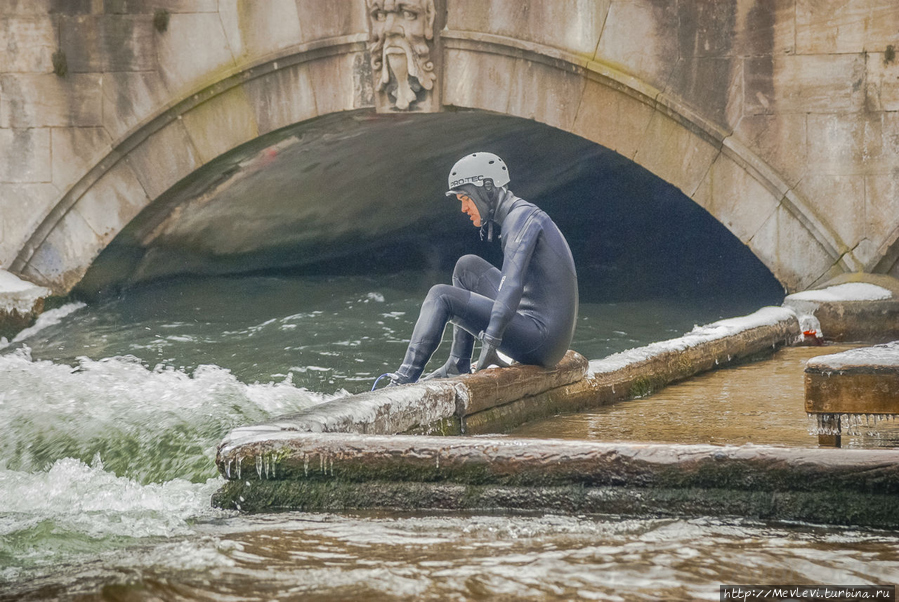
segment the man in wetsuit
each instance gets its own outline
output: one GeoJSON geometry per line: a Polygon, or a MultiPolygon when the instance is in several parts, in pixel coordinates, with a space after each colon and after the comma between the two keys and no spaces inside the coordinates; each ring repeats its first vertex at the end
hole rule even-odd
{"type": "Polygon", "coordinates": [[[401,367],[389,376],[392,384],[403,384],[417,381],[440,343],[447,322],[454,324],[453,342],[448,362],[425,378],[449,377],[470,372],[475,336],[483,343],[474,371],[502,364],[497,351],[521,363],[552,367],[562,359],[572,340],[578,309],[578,288],[573,258],[565,238],[551,219],[536,206],[515,196],[507,187],[510,179],[507,167],[497,155],[479,151],[460,159],[450,171],[448,196],[456,197],[476,228],[492,243],[495,228],[499,228],[504,259],[501,271],[476,255],[462,256],[455,266],[452,285],[437,285],[431,288],[423,304],[401,367]]]}

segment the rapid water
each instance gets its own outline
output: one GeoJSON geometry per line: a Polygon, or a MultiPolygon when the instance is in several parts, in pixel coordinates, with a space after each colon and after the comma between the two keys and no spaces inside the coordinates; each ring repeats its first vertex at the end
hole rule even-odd
{"type": "MultiPolygon", "coordinates": [[[[619,517],[336,515],[276,514],[248,517],[210,508],[210,496],[222,482],[213,465],[215,446],[232,427],[263,420],[369,388],[376,375],[398,367],[423,295],[440,275],[419,272],[381,277],[253,277],[174,281],[149,286],[88,305],[72,303],[44,315],[37,326],[0,348],[0,599],[170,600],[374,599],[717,599],[717,584],[736,581],[837,582],[897,582],[899,542],[893,533],[755,523],[748,521],[625,519],[619,517]]],[[[699,324],[756,310],[756,300],[657,301],[582,306],[574,348],[590,358],[679,335],[699,324]]]]}

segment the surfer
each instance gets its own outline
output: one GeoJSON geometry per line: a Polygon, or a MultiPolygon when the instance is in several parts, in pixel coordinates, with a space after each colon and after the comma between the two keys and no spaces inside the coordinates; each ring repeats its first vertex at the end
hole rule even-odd
{"type": "Polygon", "coordinates": [[[478,371],[493,365],[504,366],[498,351],[520,363],[552,367],[562,359],[572,340],[578,309],[578,289],[574,263],[567,241],[549,216],[533,204],[515,196],[508,188],[510,181],[508,168],[499,156],[487,152],[477,152],[463,157],[450,170],[446,195],[460,202],[462,211],[481,232],[481,238],[493,242],[498,230],[504,259],[501,271],[477,255],[464,255],[456,263],[451,285],[440,284],[431,288],[424,301],[402,364],[396,372],[387,374],[391,385],[416,382],[439,345],[447,322],[453,324],[453,340],[449,357],[445,364],[424,378],[445,378],[470,372],[475,339],[481,341],[481,350],[473,371],[478,371]]]}

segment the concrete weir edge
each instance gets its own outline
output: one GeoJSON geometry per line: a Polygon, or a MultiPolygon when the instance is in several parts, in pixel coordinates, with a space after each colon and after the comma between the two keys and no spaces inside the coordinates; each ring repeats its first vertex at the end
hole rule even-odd
{"type": "Polygon", "coordinates": [[[441,379],[382,389],[338,399],[264,423],[235,428],[223,440],[219,449],[239,443],[242,439],[276,435],[283,432],[355,433],[391,435],[401,433],[414,434],[469,435],[505,432],[525,422],[561,412],[574,411],[644,396],[671,383],[714,368],[763,354],[792,343],[800,336],[799,322],[793,310],[781,307],[767,307],[747,316],[720,321],[697,328],[684,336],[619,353],[600,360],[589,361],[571,350],[557,366],[548,369],[521,365],[484,371],[451,379],[441,379]]]}
{"type": "Polygon", "coordinates": [[[752,445],[736,446],[639,444],[457,436],[465,429],[468,434],[496,433],[521,422],[560,411],[572,411],[640,396],[694,374],[762,354],[797,340],[801,332],[794,310],[770,306],[750,315],[699,327],[686,335],[589,362],[573,351],[552,371],[523,365],[458,378],[392,388],[336,400],[271,422],[234,429],[218,447],[216,463],[227,483],[213,496],[213,505],[250,512],[284,509],[311,511],[342,511],[362,509],[473,511],[528,511],[673,516],[729,516],[899,528],[899,450],[798,449],[752,445]]]}
{"type": "Polygon", "coordinates": [[[892,450],[824,450],[757,446],[723,447],[702,445],[638,444],[526,439],[298,433],[285,432],[274,438],[263,437],[219,450],[218,462],[228,482],[213,496],[213,505],[251,512],[278,509],[313,511],[342,511],[367,509],[480,511],[530,511],[632,515],[729,516],[899,528],[899,452],[892,450]]]}

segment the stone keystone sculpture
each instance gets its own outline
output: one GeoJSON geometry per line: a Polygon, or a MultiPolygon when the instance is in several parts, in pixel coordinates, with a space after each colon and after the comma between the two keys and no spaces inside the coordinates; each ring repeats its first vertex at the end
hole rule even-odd
{"type": "Polygon", "coordinates": [[[431,49],[429,44],[434,38],[435,9],[434,0],[367,0],[371,28],[369,46],[373,75],[377,83],[376,88],[379,92],[385,91],[393,100],[395,109],[404,111],[409,109],[411,104],[418,100],[417,93],[423,90],[429,91],[433,89],[435,80],[434,65],[430,58],[431,49]]]}

